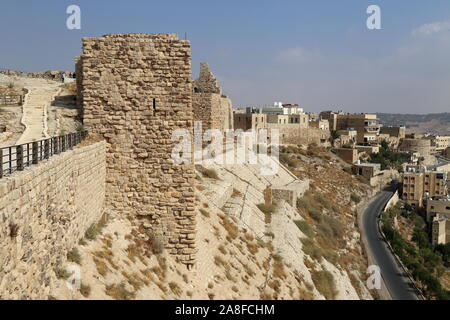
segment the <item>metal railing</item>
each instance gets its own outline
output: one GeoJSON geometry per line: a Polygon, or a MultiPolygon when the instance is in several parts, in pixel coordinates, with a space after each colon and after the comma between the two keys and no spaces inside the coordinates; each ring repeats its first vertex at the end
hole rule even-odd
{"type": "Polygon", "coordinates": [[[71,149],[82,141],[87,135],[87,131],[81,131],[77,132],[41,140],[18,145],[0,148],[0,179],[17,171],[23,171],[25,167],[37,164],[41,161],[71,149]]]}

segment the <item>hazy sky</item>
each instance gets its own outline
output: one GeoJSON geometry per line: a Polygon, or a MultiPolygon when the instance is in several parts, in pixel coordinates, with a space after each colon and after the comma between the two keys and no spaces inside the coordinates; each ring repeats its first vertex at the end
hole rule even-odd
{"type": "Polygon", "coordinates": [[[261,0],[229,1],[203,0],[139,1],[135,0],[123,1],[90,0],[78,1],[53,0],[33,1],[14,0],[0,2],[0,67],[30,71],[73,69],[74,57],[81,53],[81,37],[98,36],[107,33],[178,33],[181,38],[187,37],[191,42],[194,75],[198,74],[199,62],[208,61],[226,94],[230,96],[236,106],[271,104],[275,101],[300,104],[308,111],[339,109],[349,111],[411,113],[450,112],[450,0],[425,1],[421,0],[349,0],[271,1],[261,0]],[[66,9],[71,3],[81,6],[82,30],[67,30],[66,25],[66,9]],[[382,30],[368,30],[366,26],[366,9],[371,3],[381,6],[382,30]]]}

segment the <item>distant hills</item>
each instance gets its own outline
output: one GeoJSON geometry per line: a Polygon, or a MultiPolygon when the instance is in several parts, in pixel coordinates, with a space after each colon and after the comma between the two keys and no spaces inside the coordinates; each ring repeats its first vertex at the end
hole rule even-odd
{"type": "Polygon", "coordinates": [[[385,126],[393,126],[406,125],[408,133],[429,133],[443,135],[450,135],[450,113],[419,114],[399,114],[381,113],[377,113],[378,119],[379,117],[381,123],[385,126]]]}

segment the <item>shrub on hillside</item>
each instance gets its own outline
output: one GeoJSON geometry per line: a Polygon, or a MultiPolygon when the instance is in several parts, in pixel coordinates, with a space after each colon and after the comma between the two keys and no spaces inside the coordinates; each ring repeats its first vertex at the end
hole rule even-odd
{"type": "Polygon", "coordinates": [[[275,212],[276,208],[276,204],[272,203],[270,204],[260,203],[262,204],[257,204],[257,206],[262,212],[266,214],[270,214],[274,212],[275,212]]]}
{"type": "Polygon", "coordinates": [[[81,265],[82,259],[81,255],[77,248],[75,248],[73,249],[67,253],[67,257],[68,261],[76,263],[80,265],[81,265]]]}
{"type": "Polygon", "coordinates": [[[351,194],[351,196],[350,196],[352,201],[356,203],[356,204],[360,203],[361,199],[361,197],[355,194],[351,194]]]}
{"type": "Polygon", "coordinates": [[[303,234],[304,234],[308,237],[310,237],[310,238],[314,236],[314,231],[308,223],[304,220],[296,220],[298,221],[294,221],[294,222],[303,234]]]}
{"type": "Polygon", "coordinates": [[[337,294],[336,287],[333,275],[328,271],[322,270],[324,271],[319,271],[312,274],[312,279],[316,288],[327,300],[331,300],[335,298],[336,294],[337,294]]]}

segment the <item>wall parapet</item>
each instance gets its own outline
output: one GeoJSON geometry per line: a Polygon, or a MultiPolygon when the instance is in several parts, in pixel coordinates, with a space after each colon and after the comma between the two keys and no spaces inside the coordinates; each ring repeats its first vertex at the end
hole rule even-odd
{"type": "Polygon", "coordinates": [[[56,278],[55,270],[61,267],[66,261],[67,252],[77,245],[89,226],[98,221],[103,213],[103,206],[105,195],[105,169],[106,145],[103,141],[84,146],[80,146],[35,165],[13,175],[0,180],[0,239],[2,246],[0,253],[0,299],[46,299],[56,278]]]}

